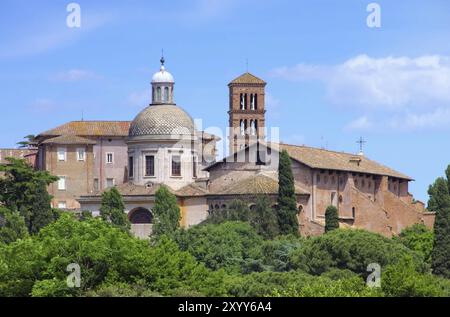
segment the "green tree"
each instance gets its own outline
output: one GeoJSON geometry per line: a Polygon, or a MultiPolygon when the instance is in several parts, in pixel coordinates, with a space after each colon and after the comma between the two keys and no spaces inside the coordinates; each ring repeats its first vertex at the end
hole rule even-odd
{"type": "Polygon", "coordinates": [[[278,220],[280,232],[282,234],[298,234],[298,227],[299,227],[297,215],[297,205],[296,201],[294,179],[291,166],[291,160],[287,151],[283,150],[280,154],[279,159],[279,181],[278,204],[278,220]]]}
{"type": "Polygon", "coordinates": [[[153,231],[156,236],[159,236],[164,234],[168,235],[172,235],[178,230],[180,226],[180,222],[181,218],[180,209],[177,203],[177,200],[175,195],[171,193],[167,187],[162,185],[156,192],[155,197],[155,204],[152,210],[155,216],[155,223],[153,227],[153,231]]]}
{"type": "Polygon", "coordinates": [[[431,265],[434,274],[444,276],[442,277],[450,278],[450,165],[446,171],[447,179],[441,177],[436,180],[434,184],[429,187],[428,192],[430,197],[428,203],[428,209],[436,212],[434,227],[434,239],[433,248],[431,256],[432,258],[431,265]]]}
{"type": "Polygon", "coordinates": [[[147,294],[157,293],[168,296],[184,293],[195,293],[205,296],[224,296],[225,291],[222,285],[223,273],[210,271],[196,261],[194,257],[187,252],[181,252],[175,242],[164,237],[150,245],[148,241],[137,239],[120,229],[98,218],[93,218],[80,221],[72,214],[65,213],[55,222],[42,229],[38,235],[16,241],[8,245],[0,243],[0,297],[11,296],[84,296],[93,292],[101,293],[107,288],[122,289],[124,284],[128,284],[130,289],[145,289],[147,294]],[[67,276],[66,267],[73,262],[79,264],[81,272],[81,288],[68,288],[66,282],[67,276]]]}
{"type": "Polygon", "coordinates": [[[244,222],[226,222],[218,225],[212,224],[206,224],[193,227],[185,231],[180,231],[176,237],[176,239],[181,250],[187,251],[195,257],[199,261],[205,264],[207,268],[217,270],[222,268],[229,272],[233,272],[237,273],[243,271],[256,260],[261,257],[260,247],[263,240],[249,224],[244,222]]]}
{"type": "Polygon", "coordinates": [[[22,239],[28,237],[28,231],[25,225],[24,219],[18,212],[14,212],[4,207],[0,207],[0,242],[6,243],[10,243],[15,241],[18,239],[22,239]]]}
{"type": "MultiPolygon", "coordinates": [[[[382,268],[386,265],[396,263],[402,255],[407,254],[414,256],[415,253],[396,241],[389,239],[377,234],[362,230],[344,229],[337,229],[323,235],[306,239],[301,247],[290,254],[291,262],[291,266],[295,269],[301,269],[313,275],[319,275],[334,268],[347,269],[363,276],[368,275],[367,270],[368,263],[378,263],[382,268]]],[[[423,258],[416,255],[414,259],[419,264],[423,258]]]]}
{"type": "Polygon", "coordinates": [[[122,196],[117,189],[114,187],[109,190],[104,192],[102,195],[102,200],[100,210],[100,214],[103,220],[110,222],[114,225],[126,231],[130,230],[130,223],[127,216],[125,212],[125,205],[122,196]]]}
{"type": "Polygon", "coordinates": [[[432,251],[434,238],[433,231],[429,229],[423,224],[415,224],[409,227],[402,230],[399,236],[394,238],[404,245],[410,249],[415,251],[419,253],[423,256],[423,260],[429,265],[431,264],[431,253],[432,251]]]}
{"type": "Polygon", "coordinates": [[[0,180],[0,201],[7,208],[11,210],[16,210],[24,217],[27,228],[30,233],[37,233],[40,229],[53,221],[53,215],[50,204],[51,198],[46,189],[48,185],[58,180],[58,178],[49,174],[47,171],[35,171],[26,161],[12,158],[7,158],[7,164],[0,166],[0,172],[4,172],[4,176],[0,180]]]}
{"type": "Polygon", "coordinates": [[[438,278],[430,274],[420,274],[417,270],[415,264],[410,256],[405,256],[396,264],[387,266],[385,270],[382,272],[381,285],[382,289],[386,296],[399,297],[424,297],[449,296],[448,291],[443,290],[440,285],[438,278]]]}
{"type": "Polygon", "coordinates": [[[328,206],[325,212],[325,232],[328,232],[339,228],[339,222],[338,209],[334,206],[328,206]]]}
{"type": "Polygon", "coordinates": [[[251,218],[250,223],[256,230],[259,234],[268,239],[272,239],[277,236],[279,232],[277,216],[271,206],[271,200],[266,196],[258,196],[253,210],[252,210],[250,218],[251,218]]]}

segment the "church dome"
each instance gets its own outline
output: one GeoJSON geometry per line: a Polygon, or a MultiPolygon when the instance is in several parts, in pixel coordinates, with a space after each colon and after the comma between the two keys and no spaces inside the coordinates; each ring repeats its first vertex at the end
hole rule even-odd
{"type": "Polygon", "coordinates": [[[132,121],[129,132],[129,137],[134,137],[156,135],[176,136],[183,135],[193,135],[195,130],[193,119],[181,108],[175,105],[165,104],[161,105],[150,105],[137,115],[137,117],[132,121]]]}

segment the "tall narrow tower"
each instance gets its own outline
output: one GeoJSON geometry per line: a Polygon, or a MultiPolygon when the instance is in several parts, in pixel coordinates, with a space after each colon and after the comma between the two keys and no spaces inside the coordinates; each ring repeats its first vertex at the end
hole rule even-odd
{"type": "Polygon", "coordinates": [[[250,73],[246,72],[229,83],[229,125],[230,129],[229,133],[230,155],[259,140],[264,140],[265,120],[265,90],[266,82],[250,73]]]}

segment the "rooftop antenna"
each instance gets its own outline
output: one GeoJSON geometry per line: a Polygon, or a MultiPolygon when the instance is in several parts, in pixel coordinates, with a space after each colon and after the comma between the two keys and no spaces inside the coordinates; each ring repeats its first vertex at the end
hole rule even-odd
{"type": "Polygon", "coordinates": [[[246,58],[246,70],[247,74],[248,72],[249,67],[248,58],[246,58]]]}
{"type": "Polygon", "coordinates": [[[364,149],[364,144],[368,142],[364,140],[363,137],[360,137],[358,141],[355,142],[358,144],[359,144],[359,151],[358,155],[363,156],[364,154],[363,147],[364,149]]]}
{"type": "Polygon", "coordinates": [[[84,110],[82,110],[81,113],[81,121],[84,121],[84,110]]]}

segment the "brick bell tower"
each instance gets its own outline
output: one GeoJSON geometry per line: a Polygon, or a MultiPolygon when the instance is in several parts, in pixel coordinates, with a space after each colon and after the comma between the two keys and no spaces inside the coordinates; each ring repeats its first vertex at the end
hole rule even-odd
{"type": "Polygon", "coordinates": [[[266,82],[247,72],[232,81],[228,84],[229,90],[229,125],[230,129],[229,134],[229,138],[230,154],[235,153],[241,149],[259,140],[264,140],[265,120],[265,90],[266,82]]]}

